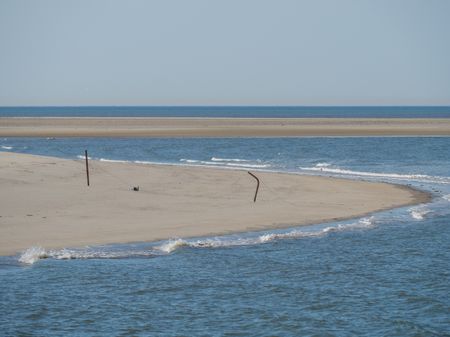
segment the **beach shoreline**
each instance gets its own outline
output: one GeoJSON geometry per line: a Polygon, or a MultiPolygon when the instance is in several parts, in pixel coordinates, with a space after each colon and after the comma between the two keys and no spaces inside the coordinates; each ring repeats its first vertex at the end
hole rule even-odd
{"type": "Polygon", "coordinates": [[[171,117],[164,118],[150,117],[34,117],[0,117],[0,137],[207,137],[300,137],[323,136],[450,136],[450,119],[440,118],[306,118],[211,118],[195,117],[191,118],[171,117]]]}
{"type": "Polygon", "coordinates": [[[431,201],[431,194],[401,185],[305,175],[254,171],[262,181],[257,201],[253,202],[256,184],[254,179],[248,175],[246,170],[222,170],[201,167],[116,163],[90,161],[91,173],[91,186],[87,187],[83,161],[12,153],[0,152],[0,255],[12,255],[34,246],[41,246],[48,249],[104,244],[157,241],[180,237],[184,238],[209,236],[284,228],[338,221],[362,217],[375,212],[431,201]],[[136,185],[141,186],[138,192],[131,190],[136,185]]]}

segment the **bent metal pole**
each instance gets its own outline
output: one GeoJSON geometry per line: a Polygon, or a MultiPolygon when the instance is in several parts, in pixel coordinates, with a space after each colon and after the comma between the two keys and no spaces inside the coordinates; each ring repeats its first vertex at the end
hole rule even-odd
{"type": "Polygon", "coordinates": [[[258,192],[259,188],[260,182],[258,178],[259,177],[257,177],[249,171],[248,170],[248,174],[249,174],[257,180],[257,185],[254,197],[254,202],[256,202],[258,192]]]}

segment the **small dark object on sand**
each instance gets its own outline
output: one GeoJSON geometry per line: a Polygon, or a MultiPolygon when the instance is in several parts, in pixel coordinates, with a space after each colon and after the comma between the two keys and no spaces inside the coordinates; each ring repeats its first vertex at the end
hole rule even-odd
{"type": "Polygon", "coordinates": [[[133,191],[139,191],[139,186],[135,186],[134,188],[133,186],[133,191]]]}

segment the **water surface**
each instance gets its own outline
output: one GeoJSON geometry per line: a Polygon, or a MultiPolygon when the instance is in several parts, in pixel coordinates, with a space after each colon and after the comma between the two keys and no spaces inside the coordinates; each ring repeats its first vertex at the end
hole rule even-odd
{"type": "Polygon", "coordinates": [[[240,118],[365,118],[450,118],[450,106],[332,106],[213,106],[97,106],[91,107],[85,106],[83,107],[0,107],[0,117],[117,117],[204,117],[215,118],[219,117],[240,118]]]}
{"type": "Polygon", "coordinates": [[[260,232],[226,236],[188,239],[180,238],[161,242],[70,248],[62,250],[31,249],[24,254],[0,258],[0,335],[11,336],[111,335],[116,336],[248,336],[449,336],[450,325],[450,137],[331,138],[140,139],[76,138],[71,139],[15,138],[0,139],[0,150],[54,156],[77,160],[87,148],[91,157],[100,160],[132,161],[218,167],[229,169],[271,170],[303,174],[313,174],[405,184],[431,192],[434,197],[431,203],[372,214],[364,218],[312,226],[260,232]]]}

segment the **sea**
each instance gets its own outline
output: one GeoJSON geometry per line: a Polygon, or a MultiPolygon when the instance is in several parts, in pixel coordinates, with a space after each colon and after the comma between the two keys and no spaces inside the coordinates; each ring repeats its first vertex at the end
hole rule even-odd
{"type": "Polygon", "coordinates": [[[0,107],[0,117],[190,117],[229,118],[450,118],[450,106],[82,106],[18,107],[0,107]]]}
{"type": "MultiPolygon", "coordinates": [[[[185,238],[177,237],[158,242],[141,242],[51,250],[45,247],[31,247],[13,256],[0,257],[0,336],[450,336],[450,137],[294,137],[285,138],[0,138],[0,151],[52,156],[80,161],[86,149],[92,160],[135,162],[143,164],[188,165],[230,170],[287,172],[293,174],[327,176],[369,181],[380,181],[409,186],[432,193],[433,198],[429,203],[399,208],[344,221],[298,227],[294,222],[290,228],[212,237],[185,238]]],[[[450,118],[450,107],[327,107],[323,108],[269,107],[112,107],[58,108],[0,108],[0,116],[73,116],[270,117],[395,117],[402,118],[417,117],[450,118]]],[[[269,193],[262,182],[260,193],[269,193]]]]}

